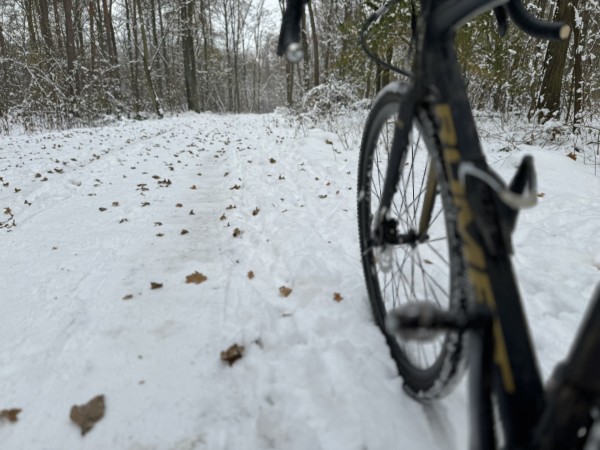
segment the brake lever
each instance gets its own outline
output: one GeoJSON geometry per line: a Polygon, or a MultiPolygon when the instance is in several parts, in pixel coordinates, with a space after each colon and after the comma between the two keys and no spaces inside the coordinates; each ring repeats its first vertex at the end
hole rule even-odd
{"type": "Polygon", "coordinates": [[[502,37],[506,36],[508,29],[509,24],[508,17],[508,13],[506,7],[503,5],[495,8],[494,7],[494,11],[498,26],[498,32],[501,38],[502,37]]]}

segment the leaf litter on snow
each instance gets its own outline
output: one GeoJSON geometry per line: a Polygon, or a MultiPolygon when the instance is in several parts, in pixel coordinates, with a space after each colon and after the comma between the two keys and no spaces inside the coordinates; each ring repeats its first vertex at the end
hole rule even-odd
{"type": "Polygon", "coordinates": [[[8,409],[0,410],[0,420],[7,420],[14,423],[18,420],[18,415],[22,410],[18,408],[10,408],[12,409],[8,409]]]}
{"type": "Polygon", "coordinates": [[[221,352],[220,356],[222,361],[227,362],[231,366],[237,361],[243,357],[245,349],[244,346],[241,346],[235,343],[226,350],[221,352]]]}
{"type": "Polygon", "coordinates": [[[104,395],[98,395],[85,404],[81,405],[73,405],[70,412],[70,418],[74,423],[80,427],[82,437],[91,430],[95,424],[104,417],[105,409],[104,395]]]}
{"type": "Polygon", "coordinates": [[[195,272],[191,274],[186,276],[186,284],[200,284],[204,282],[208,279],[205,275],[196,271],[195,272]]]}

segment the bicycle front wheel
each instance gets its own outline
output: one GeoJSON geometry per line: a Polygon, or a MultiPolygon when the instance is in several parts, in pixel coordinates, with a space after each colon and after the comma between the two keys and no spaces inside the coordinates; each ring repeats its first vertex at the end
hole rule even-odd
{"type": "Polygon", "coordinates": [[[409,394],[422,401],[446,395],[463,373],[466,337],[460,332],[450,331],[430,341],[402,341],[386,332],[385,319],[388,312],[406,302],[430,302],[445,310],[458,310],[467,306],[463,263],[454,207],[440,157],[439,139],[435,134],[435,129],[425,112],[414,118],[409,146],[405,148],[399,176],[390,210],[385,219],[386,236],[403,236],[402,245],[390,239],[379,246],[372,237],[373,219],[379,207],[400,106],[406,86],[395,82],[381,91],[374,103],[367,121],[361,146],[358,183],[358,219],[363,268],[370,301],[375,321],[385,335],[393,357],[409,394]]]}

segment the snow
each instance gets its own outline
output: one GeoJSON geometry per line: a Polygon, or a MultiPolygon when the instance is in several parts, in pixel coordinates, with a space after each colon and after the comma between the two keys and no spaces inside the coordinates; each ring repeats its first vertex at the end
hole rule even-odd
{"type": "MultiPolygon", "coordinates": [[[[361,270],[355,210],[357,150],[332,132],[296,127],[283,115],[218,115],[205,113],[138,122],[121,122],[110,127],[0,137],[0,169],[2,320],[0,336],[0,409],[21,408],[17,422],[0,421],[0,447],[10,449],[325,449],[465,449],[468,441],[466,384],[462,382],[451,396],[431,405],[419,405],[405,395],[384,340],[372,321],[361,270]],[[69,410],[100,394],[105,395],[106,414],[85,437],[69,418],[69,410]],[[219,355],[235,343],[246,347],[243,357],[230,366],[219,355]],[[199,272],[208,278],[201,284],[186,283],[186,276],[199,272]],[[279,290],[284,286],[293,291],[285,298],[279,290]],[[151,290],[151,282],[163,284],[151,290]]],[[[495,137],[484,142],[495,169],[508,180],[524,153],[534,154],[542,196],[536,208],[522,212],[515,236],[515,263],[543,375],[548,378],[554,365],[566,354],[600,273],[600,181],[591,167],[566,157],[568,148],[553,151],[525,145],[510,153],[493,150],[506,146],[495,137]]]]}

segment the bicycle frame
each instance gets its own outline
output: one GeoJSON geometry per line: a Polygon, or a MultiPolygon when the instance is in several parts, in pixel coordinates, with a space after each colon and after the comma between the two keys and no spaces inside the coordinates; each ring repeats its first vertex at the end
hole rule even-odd
{"type": "MultiPolygon", "coordinates": [[[[417,44],[412,87],[401,106],[398,124],[411,124],[414,114],[426,114],[432,118],[441,141],[437,144],[446,167],[436,169],[445,171],[457,212],[457,222],[463,245],[463,253],[475,303],[486,307],[494,314],[490,324],[473,332],[470,340],[471,396],[472,447],[479,449],[496,449],[494,417],[501,420],[501,440],[506,448],[527,448],[533,440],[532,434],[545,409],[544,393],[516,281],[511,264],[510,222],[515,220],[490,186],[478,178],[461,176],[461,168],[470,163],[482,171],[489,172],[480,144],[453,44],[454,32],[450,29],[455,25],[445,17],[449,4],[440,0],[422,0],[417,35],[417,44]]],[[[376,215],[375,229],[389,209],[409,138],[410,127],[399,125],[396,130],[379,211],[376,215]]],[[[472,0],[462,0],[463,9],[476,6],[472,0]]],[[[449,6],[460,9],[459,0],[449,6]]],[[[489,9],[501,2],[489,2],[489,9]]]]}

